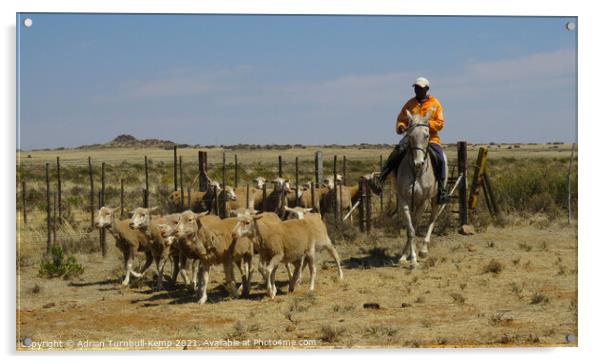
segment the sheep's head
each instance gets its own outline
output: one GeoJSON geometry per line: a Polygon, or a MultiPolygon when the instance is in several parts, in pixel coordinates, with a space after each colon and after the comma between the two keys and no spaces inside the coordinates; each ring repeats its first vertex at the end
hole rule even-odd
{"type": "Polygon", "coordinates": [[[189,210],[181,213],[179,217],[178,222],[175,229],[175,235],[178,239],[194,237],[201,226],[200,217],[207,214],[208,212],[197,214],[189,210]]]}
{"type": "Polygon", "coordinates": [[[306,214],[310,213],[313,209],[311,208],[307,208],[299,207],[291,208],[287,206],[285,206],[285,210],[292,219],[299,219],[301,220],[305,218],[306,214]]]}
{"type": "Polygon", "coordinates": [[[142,229],[142,230],[146,229],[150,226],[151,216],[152,213],[157,211],[159,207],[146,208],[138,207],[131,212],[132,216],[131,218],[130,227],[134,229],[142,229]]]}
{"type": "Polygon", "coordinates": [[[94,221],[95,227],[101,229],[112,225],[114,221],[114,215],[118,208],[113,208],[102,206],[97,212],[94,221]]]}
{"type": "Polygon", "coordinates": [[[234,210],[230,211],[230,217],[238,217],[239,214],[242,214],[247,213],[253,215],[254,215],[260,211],[253,209],[249,209],[241,207],[234,210]]]}
{"type": "Polygon", "coordinates": [[[212,191],[215,189],[217,193],[219,193],[223,190],[222,189],[220,185],[219,182],[213,181],[212,180],[209,184],[209,190],[212,191]]]}
{"type": "Polygon", "coordinates": [[[179,204],[181,199],[181,195],[180,191],[173,191],[169,196],[169,201],[173,204],[179,204]]]}
{"type": "Polygon", "coordinates": [[[235,201],[237,200],[237,196],[234,189],[230,186],[226,186],[224,189],[225,196],[227,201],[229,200],[231,201],[235,201]]]}
{"type": "Polygon", "coordinates": [[[157,226],[161,235],[164,239],[169,239],[174,237],[177,224],[179,220],[180,214],[170,214],[163,217],[165,221],[163,224],[157,224],[157,226]]]}
{"type": "Polygon", "coordinates": [[[311,187],[313,183],[312,181],[307,181],[309,182],[304,183],[301,187],[303,191],[306,191],[311,190],[311,187]]]}
{"type": "Polygon", "coordinates": [[[334,184],[341,185],[343,181],[342,175],[340,174],[336,174],[336,176],[332,175],[325,178],[323,182],[323,186],[332,189],[334,188],[334,184]]]}
{"type": "Polygon", "coordinates": [[[254,238],[256,231],[256,221],[262,217],[261,215],[258,216],[251,213],[251,210],[247,210],[242,212],[238,214],[237,219],[237,223],[233,229],[232,236],[234,239],[238,239],[244,237],[254,238]]]}
{"type": "Polygon", "coordinates": [[[281,177],[278,177],[274,179],[273,178],[272,182],[274,185],[274,190],[279,192],[284,191],[285,191],[285,183],[289,183],[287,182],[289,181],[281,177]]]}
{"type": "Polygon", "coordinates": [[[257,177],[255,178],[254,179],[255,187],[258,189],[263,189],[263,187],[266,183],[266,179],[263,177],[257,177]]]}

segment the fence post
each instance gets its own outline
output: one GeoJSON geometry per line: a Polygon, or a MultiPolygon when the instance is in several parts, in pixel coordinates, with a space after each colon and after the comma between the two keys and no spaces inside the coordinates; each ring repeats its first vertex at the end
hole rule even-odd
{"type": "Polygon", "coordinates": [[[463,175],[459,184],[459,204],[460,224],[465,226],[468,222],[467,203],[467,178],[466,174],[467,170],[467,143],[464,141],[459,141],[457,144],[458,166],[458,173],[463,175]]]}
{"type": "Polygon", "coordinates": [[[221,199],[219,199],[220,207],[219,206],[220,212],[219,216],[222,218],[225,218],[226,196],[226,153],[224,150],[222,157],[222,190],[220,194],[221,195],[221,199]]]}
{"type": "Polygon", "coordinates": [[[299,206],[299,174],[298,157],[296,157],[295,160],[295,206],[299,206]]]}
{"type": "Polygon", "coordinates": [[[122,177],[120,180],[120,218],[123,219],[124,213],[124,180],[122,177]]]}
{"type": "Polygon", "coordinates": [[[174,191],[177,191],[178,189],[178,173],[177,168],[178,168],[177,164],[178,162],[177,149],[177,145],[174,145],[173,150],[173,166],[174,186],[174,191]]]}
{"type": "Polygon", "coordinates": [[[343,158],[343,162],[342,179],[342,185],[346,185],[347,182],[346,177],[346,157],[344,154],[343,158]]]}
{"type": "Polygon", "coordinates": [[[198,189],[199,191],[203,191],[203,183],[202,178],[203,180],[203,173],[202,175],[203,170],[202,165],[203,164],[202,153],[201,151],[198,151],[198,181],[199,185],[198,189]]]}
{"type": "Polygon", "coordinates": [[[361,177],[360,177],[359,181],[360,197],[359,216],[360,214],[360,231],[362,232],[366,232],[367,228],[366,219],[366,182],[365,178],[361,177]]]}
{"type": "Polygon", "coordinates": [[[90,185],[90,209],[91,219],[90,225],[92,230],[94,227],[94,202],[95,196],[94,191],[93,170],[92,168],[91,157],[88,157],[88,169],[90,185]]]}
{"type": "Polygon", "coordinates": [[[180,212],[184,211],[184,198],[183,179],[183,175],[182,160],[182,156],[179,156],[179,173],[180,201],[180,212]]]}
{"type": "Polygon", "coordinates": [[[62,188],[60,166],[60,159],[57,155],[56,159],[57,163],[57,182],[58,202],[58,223],[62,225],[62,203],[61,205],[62,197],[62,188]]]}
{"type": "Polygon", "coordinates": [[[367,233],[370,233],[372,229],[372,211],[371,196],[371,192],[368,190],[366,194],[366,229],[367,233]]]}
{"type": "Polygon", "coordinates": [[[57,215],[57,194],[55,191],[53,194],[53,203],[52,224],[52,246],[56,245],[56,235],[57,215]]]}
{"type": "Polygon", "coordinates": [[[51,250],[52,240],[51,233],[52,235],[51,226],[51,215],[50,196],[50,192],[49,169],[49,165],[47,162],[45,165],[46,188],[47,218],[47,254],[50,254],[51,250]]]}
{"type": "MultiPolygon", "coordinates": [[[[379,196],[380,204],[380,214],[382,215],[384,211],[384,191],[383,191],[382,191],[379,196]]],[[[383,163],[383,157],[381,153],[380,157],[380,161],[379,168],[380,166],[380,171],[382,171],[383,163]]],[[[383,190],[384,190],[385,185],[383,183],[383,190]]]]}
{"type": "Polygon", "coordinates": [[[245,205],[247,209],[250,209],[250,187],[248,183],[247,182],[246,189],[246,205],[245,205]]]}
{"type": "Polygon", "coordinates": [[[282,157],[280,154],[278,157],[278,177],[282,178],[282,157]]]}
{"type": "MultiPolygon", "coordinates": [[[[105,206],[106,201],[105,200],[105,162],[102,162],[101,167],[101,184],[100,199],[99,206],[105,206]]],[[[100,238],[101,250],[103,258],[106,257],[107,250],[106,241],[106,231],[107,230],[104,229],[100,230],[100,238]]]]}
{"type": "Polygon", "coordinates": [[[335,225],[339,226],[338,225],[338,206],[339,200],[338,202],[337,185],[336,177],[337,173],[337,156],[335,155],[333,159],[333,174],[334,178],[333,189],[334,198],[333,205],[333,214],[335,222],[335,225]]]}
{"type": "Polygon", "coordinates": [[[217,216],[219,216],[219,208],[218,197],[217,186],[215,185],[213,185],[213,193],[214,195],[213,202],[215,214],[217,216]]]}
{"type": "Polygon", "coordinates": [[[144,199],[145,205],[143,207],[148,208],[150,204],[149,201],[149,185],[148,166],[148,159],[146,155],[145,156],[144,160],[145,178],[145,182],[144,199]]]}
{"type": "Polygon", "coordinates": [[[318,187],[322,185],[323,171],[323,165],[322,152],[318,150],[315,154],[314,168],[315,172],[315,182],[318,187]]]}
{"type": "Polygon", "coordinates": [[[235,154],[234,157],[234,188],[238,188],[238,178],[239,180],[238,171],[238,163],[237,154],[235,154]]]}
{"type": "Polygon", "coordinates": [[[22,181],[22,205],[23,223],[26,224],[27,224],[27,214],[26,195],[26,182],[24,181],[22,181]]]}

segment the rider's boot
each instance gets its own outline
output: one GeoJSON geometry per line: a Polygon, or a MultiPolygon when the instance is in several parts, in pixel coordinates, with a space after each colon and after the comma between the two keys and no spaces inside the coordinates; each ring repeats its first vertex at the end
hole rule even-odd
{"type": "Polygon", "coordinates": [[[405,151],[405,144],[401,143],[396,145],[392,152],[391,152],[383,166],[381,172],[373,178],[368,180],[368,185],[372,191],[374,193],[378,195],[382,193],[382,190],[387,177],[391,172],[395,170],[403,158],[405,151]]]}
{"type": "Polygon", "coordinates": [[[451,198],[449,194],[445,185],[445,181],[438,181],[438,189],[437,204],[440,205],[450,202],[451,198]]]}

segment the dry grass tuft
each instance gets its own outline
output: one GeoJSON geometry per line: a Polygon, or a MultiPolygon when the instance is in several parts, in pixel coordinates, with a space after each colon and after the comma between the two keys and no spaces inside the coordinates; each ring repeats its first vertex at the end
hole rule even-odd
{"type": "Polygon", "coordinates": [[[498,261],[494,259],[491,259],[489,263],[483,268],[483,272],[486,273],[500,274],[503,269],[503,265],[498,261]]]}

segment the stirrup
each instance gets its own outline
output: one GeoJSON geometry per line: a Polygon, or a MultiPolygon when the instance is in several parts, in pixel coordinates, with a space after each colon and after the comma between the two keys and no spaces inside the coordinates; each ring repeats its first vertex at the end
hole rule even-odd
{"type": "Polygon", "coordinates": [[[451,197],[445,189],[442,189],[438,191],[437,202],[438,205],[442,205],[443,204],[448,203],[451,201],[451,197]]]}

